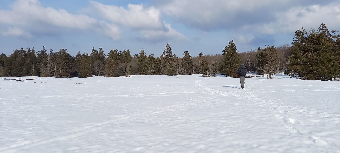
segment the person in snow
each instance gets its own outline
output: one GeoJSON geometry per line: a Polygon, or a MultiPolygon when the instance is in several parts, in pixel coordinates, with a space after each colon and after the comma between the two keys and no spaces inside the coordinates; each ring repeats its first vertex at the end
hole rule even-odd
{"type": "Polygon", "coordinates": [[[247,71],[247,69],[244,64],[241,64],[238,70],[238,74],[240,78],[241,88],[243,89],[244,88],[245,78],[247,71]]]}

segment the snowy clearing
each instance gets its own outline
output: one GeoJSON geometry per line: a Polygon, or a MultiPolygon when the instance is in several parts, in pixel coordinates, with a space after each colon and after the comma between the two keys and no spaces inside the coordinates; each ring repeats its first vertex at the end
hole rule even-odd
{"type": "Polygon", "coordinates": [[[69,79],[39,78],[35,80],[26,80],[22,82],[0,78],[0,152],[168,152],[263,152],[340,152],[340,82],[306,81],[294,79],[284,76],[278,76],[271,80],[260,78],[246,78],[245,90],[239,89],[239,79],[222,77],[204,78],[197,75],[190,76],[138,76],[114,78],[96,77],[84,79],[76,78],[69,79]]]}

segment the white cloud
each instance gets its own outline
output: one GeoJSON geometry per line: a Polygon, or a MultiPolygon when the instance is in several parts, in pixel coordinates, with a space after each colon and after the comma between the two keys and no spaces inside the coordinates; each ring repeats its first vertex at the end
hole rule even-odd
{"type": "Polygon", "coordinates": [[[112,5],[105,5],[98,2],[92,1],[90,3],[94,10],[95,9],[94,13],[102,17],[109,20],[114,23],[119,25],[126,26],[133,29],[164,29],[165,27],[162,20],[161,13],[159,10],[154,7],[152,7],[146,8],[141,5],[128,4],[127,9],[120,7],[112,5]]]}
{"type": "Polygon", "coordinates": [[[5,36],[13,36],[18,37],[20,36],[26,38],[30,38],[33,36],[30,33],[26,32],[21,29],[17,27],[10,27],[5,31],[0,31],[0,35],[5,36]]]}
{"type": "Polygon", "coordinates": [[[41,6],[38,0],[18,0],[11,6],[11,10],[0,10],[0,23],[15,25],[26,26],[30,31],[40,33],[51,32],[55,31],[55,33],[66,32],[74,30],[88,30],[98,32],[111,38],[115,40],[119,39],[119,27],[113,24],[101,23],[95,19],[89,17],[85,15],[78,15],[69,13],[65,10],[62,9],[58,10],[48,7],[46,8],[41,6]]]}
{"type": "Polygon", "coordinates": [[[150,40],[165,39],[169,39],[176,38],[176,40],[187,40],[187,38],[182,34],[173,29],[170,24],[164,22],[164,24],[168,30],[167,31],[159,30],[142,30],[141,32],[145,39],[150,40]]]}
{"type": "Polygon", "coordinates": [[[2,31],[1,34],[5,36],[9,36],[7,35],[13,36],[11,35],[15,36],[18,36],[23,35],[24,32],[19,28],[15,27],[11,27],[6,31],[2,31]]]}
{"type": "Polygon", "coordinates": [[[266,13],[266,11],[279,10],[279,7],[286,4],[293,0],[279,0],[275,1],[269,0],[258,0],[254,1],[244,0],[212,0],[208,1],[204,0],[172,0],[167,4],[160,6],[162,11],[176,20],[189,26],[204,30],[213,30],[226,29],[237,28],[244,25],[249,24],[260,23],[264,21],[271,20],[274,14],[266,13]]]}
{"type": "MultiPolygon", "coordinates": [[[[150,40],[164,39],[160,37],[164,37],[167,39],[183,39],[186,37],[174,29],[168,24],[166,24],[162,18],[162,14],[160,10],[154,7],[145,7],[142,5],[129,4],[125,10],[125,8],[112,5],[105,5],[94,1],[90,1],[90,6],[87,10],[87,15],[83,14],[73,14],[61,9],[56,9],[49,7],[45,7],[40,4],[39,0],[16,0],[11,6],[9,10],[0,9],[0,24],[12,27],[22,27],[34,36],[38,34],[47,35],[53,35],[66,34],[74,32],[85,32],[89,31],[103,35],[116,40],[120,39],[120,28],[124,28],[141,34],[143,38],[150,40]],[[104,20],[102,21],[88,15],[94,15],[104,20]]],[[[3,33],[2,36],[6,36],[3,33]]]]}
{"type": "Polygon", "coordinates": [[[235,36],[236,40],[235,38],[235,43],[238,42],[239,44],[243,44],[242,45],[251,43],[254,39],[255,37],[252,35],[237,35],[235,36]]]}
{"type": "Polygon", "coordinates": [[[299,28],[303,27],[308,30],[312,28],[318,28],[318,27],[321,23],[325,23],[328,28],[332,27],[333,28],[338,28],[335,30],[340,30],[339,28],[340,22],[340,3],[336,4],[330,4],[325,6],[315,5],[305,7],[301,7],[293,8],[282,14],[278,15],[277,19],[278,19],[276,22],[272,23],[271,22],[271,26],[276,28],[278,27],[282,27],[277,31],[289,32],[293,32],[297,30],[299,28]]]}
{"type": "Polygon", "coordinates": [[[235,30],[238,32],[257,32],[261,34],[275,34],[279,32],[286,32],[293,33],[298,28],[302,26],[307,27],[314,27],[319,25],[323,22],[330,26],[335,26],[340,24],[339,15],[340,3],[334,0],[324,1],[319,1],[301,0],[297,1],[291,0],[258,0],[254,1],[244,0],[207,0],[169,0],[168,2],[160,5],[160,10],[175,20],[188,26],[201,30],[211,31],[212,30],[225,30],[235,32],[235,30]]]}
{"type": "Polygon", "coordinates": [[[304,27],[307,31],[311,29],[317,29],[321,23],[325,23],[329,30],[339,30],[340,20],[340,4],[333,3],[328,5],[322,6],[318,5],[314,5],[302,7],[295,7],[290,9],[285,12],[279,13],[276,14],[276,19],[271,22],[251,25],[246,25],[241,28],[242,30],[251,31],[256,31],[261,34],[276,34],[281,33],[285,34],[294,33],[298,29],[304,27]]]}
{"type": "Polygon", "coordinates": [[[99,16],[115,24],[138,32],[142,35],[144,39],[155,41],[156,40],[172,39],[179,40],[186,40],[185,36],[171,27],[171,25],[164,22],[162,18],[162,15],[160,10],[154,7],[149,7],[147,8],[142,5],[129,4],[125,10],[125,8],[112,5],[105,5],[94,1],[90,1],[91,7],[85,10],[87,13],[91,13],[95,15],[99,16]]]}

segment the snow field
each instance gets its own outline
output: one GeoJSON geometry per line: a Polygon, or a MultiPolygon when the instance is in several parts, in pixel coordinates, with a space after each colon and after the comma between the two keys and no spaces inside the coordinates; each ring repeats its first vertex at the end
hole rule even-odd
{"type": "Polygon", "coordinates": [[[239,79],[222,77],[204,78],[197,75],[190,76],[138,76],[115,78],[96,77],[84,79],[76,78],[69,79],[39,78],[34,81],[17,82],[13,81],[0,81],[0,152],[340,152],[340,106],[340,86],[339,82],[303,81],[281,76],[271,80],[260,78],[246,78],[245,90],[239,89],[239,79]]]}

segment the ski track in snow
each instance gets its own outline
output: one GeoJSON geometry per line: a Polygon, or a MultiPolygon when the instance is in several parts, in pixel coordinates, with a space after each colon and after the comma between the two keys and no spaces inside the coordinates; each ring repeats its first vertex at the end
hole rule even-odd
{"type": "MultiPolygon", "coordinates": [[[[196,83],[198,87],[202,88],[207,91],[210,95],[214,95],[219,94],[225,96],[233,96],[243,100],[248,103],[253,103],[253,105],[264,107],[271,111],[272,115],[276,118],[282,122],[282,126],[290,132],[299,136],[304,137],[308,139],[318,146],[323,146],[327,148],[337,148],[338,151],[340,145],[339,139],[329,138],[326,137],[330,136],[334,136],[335,133],[340,139],[339,130],[336,131],[326,132],[321,131],[317,133],[313,130],[314,125],[321,126],[321,128],[324,124],[328,124],[328,126],[333,126],[334,130],[338,128],[340,124],[339,114],[330,114],[326,112],[321,112],[314,109],[310,109],[306,107],[297,107],[284,104],[277,101],[271,100],[266,100],[261,98],[258,91],[252,89],[252,87],[257,86],[261,81],[256,82],[250,86],[250,90],[246,89],[239,92],[223,91],[216,89],[211,88],[207,86],[201,80],[197,80],[196,83]]],[[[325,90],[317,89],[316,91],[327,91],[325,90]]],[[[338,90],[326,90],[329,91],[340,91],[338,90]]],[[[266,87],[272,87],[271,85],[266,87]]],[[[294,86],[299,86],[297,85],[291,85],[294,86]]],[[[328,86],[324,88],[329,88],[328,86]]]]}
{"type": "MultiPolygon", "coordinates": [[[[15,95],[0,98],[1,107],[12,106],[8,110],[0,111],[0,115],[12,116],[20,120],[25,119],[25,115],[30,116],[29,111],[24,112],[25,108],[34,111],[49,108],[56,111],[51,114],[60,119],[61,126],[53,122],[46,122],[47,126],[55,131],[47,129],[40,131],[34,131],[30,125],[40,128],[38,123],[32,123],[20,129],[21,124],[8,118],[0,118],[2,129],[18,124],[16,131],[19,135],[7,128],[6,132],[0,132],[4,136],[0,136],[0,152],[236,152],[339,152],[340,148],[339,137],[339,132],[340,115],[335,112],[326,112],[313,108],[312,106],[288,103],[286,98],[279,100],[280,96],[273,97],[267,96],[276,92],[296,92],[296,90],[289,87],[302,88],[297,84],[288,84],[279,89],[272,84],[266,85],[271,80],[257,79],[246,79],[246,86],[245,90],[239,89],[238,80],[229,78],[205,78],[194,76],[169,77],[165,76],[141,76],[134,78],[129,78],[132,84],[125,80],[106,78],[98,78],[96,85],[96,78],[84,79],[72,79],[78,82],[83,81],[88,83],[76,86],[67,81],[53,82],[54,78],[46,81],[51,84],[36,86],[37,93],[46,94],[41,97],[42,101],[53,105],[39,106],[25,105],[20,107],[20,102],[25,104],[25,99],[31,99],[40,102],[35,96],[21,90],[25,95],[15,95]],[[97,89],[104,92],[86,93],[91,86],[100,86],[104,89],[97,89]],[[69,107],[73,111],[69,114],[61,115],[55,115],[58,111],[69,107]],[[44,86],[51,86],[60,84],[54,92],[46,92],[44,86]],[[91,113],[98,116],[98,120],[89,114],[90,119],[76,116],[83,113],[91,113]],[[114,81],[114,87],[106,86],[105,81],[114,81]],[[49,135],[33,137],[38,132],[48,133],[49,135]],[[70,89],[82,89],[85,93],[78,93],[70,89]],[[58,105],[59,100],[68,102],[75,101],[71,104],[63,102],[58,105]],[[223,85],[224,80],[233,85],[223,85]],[[66,86],[71,90],[63,91],[66,86]],[[61,119],[67,119],[70,125],[65,121],[61,119]],[[27,137],[20,137],[20,134],[27,137]],[[114,102],[116,98],[119,102],[114,102]]],[[[340,91],[339,85],[335,83],[321,89],[312,88],[314,92],[340,91]]],[[[10,91],[19,91],[16,82],[8,83],[9,88],[0,82],[1,90],[10,91]]],[[[40,121],[50,120],[53,116],[38,113],[40,121]]],[[[282,83],[280,79],[276,79],[276,83],[282,83]]]]}

